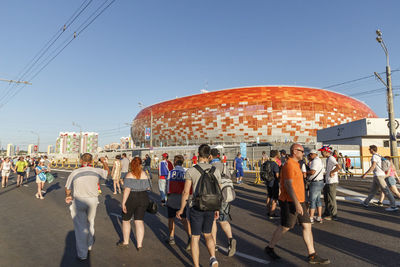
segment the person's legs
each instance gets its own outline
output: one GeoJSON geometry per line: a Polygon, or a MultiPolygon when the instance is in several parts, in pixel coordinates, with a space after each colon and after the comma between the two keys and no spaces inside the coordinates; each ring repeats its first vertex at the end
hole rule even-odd
{"type": "Polygon", "coordinates": [[[330,216],[328,208],[329,203],[328,200],[329,185],[327,184],[326,184],[323,189],[324,198],[325,208],[323,214],[325,216],[330,216]]]}
{"type": "Polygon", "coordinates": [[[379,184],[378,180],[376,176],[375,177],[374,175],[373,180],[368,197],[363,201],[364,205],[368,205],[372,198],[374,197],[378,190],[379,186],[378,184],[379,184]]]}
{"type": "Polygon", "coordinates": [[[279,225],[274,232],[271,241],[269,243],[268,247],[272,248],[276,247],[275,246],[281,238],[283,234],[285,234],[291,228],[284,227],[280,225],[279,225]]]}
{"type": "Polygon", "coordinates": [[[230,223],[227,221],[221,221],[219,222],[222,229],[224,231],[227,238],[230,239],[232,238],[232,232],[230,223]]]}
{"type": "Polygon", "coordinates": [[[335,182],[334,184],[330,184],[330,188],[329,193],[330,201],[329,201],[331,204],[331,214],[333,217],[337,217],[337,206],[336,193],[336,189],[337,185],[335,182]]]}
{"type": "Polygon", "coordinates": [[[131,230],[131,225],[130,220],[122,220],[122,224],[123,240],[123,244],[128,245],[129,243],[130,234],[131,230]]]}
{"type": "Polygon", "coordinates": [[[385,196],[385,195],[382,191],[380,194],[379,203],[377,204],[382,203],[383,203],[385,196]]]}
{"type": "Polygon", "coordinates": [[[5,187],[6,177],[7,176],[2,176],[2,187],[5,187]]]}
{"type": "Polygon", "coordinates": [[[383,176],[378,176],[377,178],[378,184],[381,190],[386,196],[390,202],[391,207],[396,207],[396,203],[392,193],[391,192],[385,180],[385,177],[383,176]]]}
{"type": "Polygon", "coordinates": [[[87,212],[87,216],[89,232],[87,243],[90,250],[94,242],[94,235],[95,231],[94,226],[95,219],[97,207],[98,205],[98,201],[97,197],[95,198],[88,198],[87,201],[88,208],[87,212]]]}
{"type": "Polygon", "coordinates": [[[135,229],[137,244],[137,248],[141,248],[143,246],[144,230],[144,224],[143,220],[134,220],[135,225],[135,229]]]}
{"type": "Polygon", "coordinates": [[[199,245],[200,235],[192,235],[191,242],[191,251],[193,263],[195,267],[199,267],[199,245]]]}
{"type": "Polygon", "coordinates": [[[113,178],[113,186],[114,190],[113,194],[117,194],[116,188],[117,180],[114,180],[113,178]]]}
{"type": "Polygon", "coordinates": [[[215,244],[217,244],[217,238],[216,240],[217,232],[217,225],[216,220],[214,220],[212,228],[212,235],[214,239],[215,244]]]}
{"type": "Polygon", "coordinates": [[[166,200],[166,193],[165,195],[166,180],[164,179],[159,179],[158,183],[159,187],[160,195],[162,203],[163,202],[167,201],[166,200]]]}
{"type": "Polygon", "coordinates": [[[168,224],[169,232],[169,236],[170,238],[174,238],[175,224],[175,219],[173,218],[168,218],[168,224]]]}
{"type": "Polygon", "coordinates": [[[306,245],[308,252],[309,256],[310,255],[314,253],[315,253],[315,251],[313,241],[313,237],[311,227],[311,223],[302,223],[303,231],[303,239],[306,245]]]}
{"type": "Polygon", "coordinates": [[[213,237],[211,233],[204,233],[205,243],[206,241],[206,246],[210,255],[210,257],[215,257],[215,243],[213,237]]]}
{"type": "Polygon", "coordinates": [[[188,219],[183,218],[182,221],[182,223],[186,232],[188,236],[188,238],[190,238],[192,234],[191,233],[190,223],[188,219]]]}
{"type": "Polygon", "coordinates": [[[38,188],[36,196],[38,198],[43,198],[41,190],[41,182],[37,183],[37,190],[38,188]]]}
{"type": "Polygon", "coordinates": [[[88,251],[88,234],[89,236],[88,222],[86,212],[86,205],[75,198],[70,207],[71,215],[73,221],[75,234],[76,244],[77,256],[82,259],[86,259],[88,251]]]}
{"type": "Polygon", "coordinates": [[[400,198],[400,193],[397,188],[396,185],[392,185],[391,187],[390,185],[390,189],[393,193],[395,195],[399,198],[400,198]]]}

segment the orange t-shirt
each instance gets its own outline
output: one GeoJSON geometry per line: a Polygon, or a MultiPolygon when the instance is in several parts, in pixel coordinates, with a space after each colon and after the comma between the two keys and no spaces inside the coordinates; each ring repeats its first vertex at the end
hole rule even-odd
{"type": "Polygon", "coordinates": [[[294,158],[289,158],[286,162],[282,168],[280,178],[280,185],[281,193],[279,197],[280,201],[286,201],[293,202],[293,201],[287,191],[284,184],[285,180],[292,180],[292,186],[294,191],[297,198],[300,203],[305,202],[305,190],[303,176],[299,163],[294,158]]]}

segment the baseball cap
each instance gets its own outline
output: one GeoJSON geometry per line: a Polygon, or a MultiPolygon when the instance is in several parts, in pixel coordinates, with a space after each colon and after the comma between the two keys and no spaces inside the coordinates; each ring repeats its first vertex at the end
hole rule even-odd
{"type": "Polygon", "coordinates": [[[320,151],[325,151],[329,153],[333,152],[332,151],[330,147],[328,146],[323,146],[319,149],[317,150],[320,151]]]}
{"type": "Polygon", "coordinates": [[[318,151],[316,149],[312,149],[309,153],[310,154],[318,154],[318,151]]]}
{"type": "Polygon", "coordinates": [[[286,151],[283,149],[278,152],[286,154],[286,151]]]}
{"type": "Polygon", "coordinates": [[[167,158],[168,157],[168,153],[164,153],[163,152],[162,157],[167,158]]]}

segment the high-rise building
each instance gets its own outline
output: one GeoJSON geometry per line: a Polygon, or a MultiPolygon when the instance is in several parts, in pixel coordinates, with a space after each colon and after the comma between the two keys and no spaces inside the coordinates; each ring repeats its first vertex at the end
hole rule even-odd
{"type": "Polygon", "coordinates": [[[90,132],[83,132],[81,138],[80,133],[72,132],[61,132],[58,137],[56,142],[55,153],[61,154],[82,153],[93,153],[97,152],[98,142],[98,133],[90,132]]]}
{"type": "Polygon", "coordinates": [[[8,144],[7,147],[7,151],[6,155],[7,157],[11,157],[15,155],[15,146],[12,144],[8,144]]]}
{"type": "Polygon", "coordinates": [[[29,144],[28,146],[27,153],[29,155],[33,154],[34,152],[34,145],[33,144],[29,144]]]}
{"type": "Polygon", "coordinates": [[[49,145],[47,149],[47,154],[51,154],[54,153],[54,146],[53,145],[49,145]]]}

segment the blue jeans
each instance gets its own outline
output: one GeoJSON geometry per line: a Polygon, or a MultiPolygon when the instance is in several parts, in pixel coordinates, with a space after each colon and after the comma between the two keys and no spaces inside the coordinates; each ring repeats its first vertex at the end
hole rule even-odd
{"type": "Polygon", "coordinates": [[[323,189],[324,185],[324,181],[322,180],[320,181],[311,182],[309,186],[310,202],[310,209],[316,209],[316,207],[322,207],[321,196],[321,190],[323,189]]]}
{"type": "Polygon", "coordinates": [[[161,200],[167,201],[166,200],[166,191],[165,193],[166,187],[166,180],[164,179],[159,179],[158,183],[159,187],[160,194],[161,200]]]}

